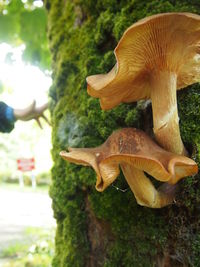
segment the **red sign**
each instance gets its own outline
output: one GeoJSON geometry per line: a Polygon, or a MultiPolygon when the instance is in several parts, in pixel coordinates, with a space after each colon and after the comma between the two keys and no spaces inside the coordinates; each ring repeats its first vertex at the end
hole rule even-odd
{"type": "Polygon", "coordinates": [[[33,158],[20,158],[22,159],[17,159],[17,166],[18,170],[23,171],[21,172],[32,171],[34,168],[35,170],[35,159],[33,158]]]}

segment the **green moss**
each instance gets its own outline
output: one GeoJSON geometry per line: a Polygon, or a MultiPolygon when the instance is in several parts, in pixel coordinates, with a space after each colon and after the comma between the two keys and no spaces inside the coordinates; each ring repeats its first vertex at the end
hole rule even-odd
{"type": "MultiPolygon", "coordinates": [[[[162,12],[183,11],[200,13],[200,7],[198,1],[180,0],[161,1],[155,0],[146,1],[136,0],[120,0],[88,1],[78,0],[69,1],[61,0],[46,0],[46,6],[48,13],[48,33],[53,62],[53,85],[50,91],[51,100],[53,132],[52,137],[53,146],[52,153],[54,164],[52,171],[53,179],[50,194],[53,200],[54,213],[58,224],[56,238],[56,253],[52,265],[56,267],[88,266],[94,252],[89,235],[91,220],[86,202],[87,197],[96,220],[108,222],[110,233],[101,236],[107,245],[103,248],[99,245],[98,250],[101,257],[101,263],[95,261],[95,266],[114,267],[136,267],[140,266],[145,267],[156,266],[158,258],[168,253],[171,257],[171,266],[199,266],[199,254],[200,238],[197,234],[200,229],[199,210],[200,204],[199,175],[185,179],[181,184],[181,194],[177,195],[176,204],[160,210],[149,209],[138,206],[130,189],[123,193],[112,186],[102,193],[97,193],[94,187],[96,179],[94,171],[87,167],[82,167],[64,162],[59,156],[59,152],[69,146],[86,147],[93,147],[101,144],[114,130],[125,127],[135,127],[143,129],[152,124],[151,112],[145,113],[140,103],[122,104],[110,111],[102,111],[98,100],[87,96],[85,76],[109,71],[115,63],[113,51],[124,30],[134,22],[143,17],[162,12]]],[[[178,92],[178,101],[180,118],[181,132],[184,141],[193,158],[200,163],[200,87],[196,85],[178,92]]],[[[128,187],[122,174],[115,182],[115,186],[123,189],[128,187]]],[[[100,228],[96,226],[96,231],[100,228]]]]}
{"type": "Polygon", "coordinates": [[[200,85],[196,84],[187,89],[181,91],[178,96],[179,112],[181,123],[181,134],[184,141],[189,144],[194,143],[198,144],[200,141],[200,85]]]}

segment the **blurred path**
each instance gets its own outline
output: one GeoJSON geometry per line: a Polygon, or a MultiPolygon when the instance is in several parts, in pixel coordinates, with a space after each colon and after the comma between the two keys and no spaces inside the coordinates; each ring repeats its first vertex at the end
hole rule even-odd
{"type": "Polygon", "coordinates": [[[51,207],[51,200],[49,197],[47,192],[41,192],[43,193],[35,192],[17,191],[13,189],[12,190],[4,188],[0,186],[0,252],[6,247],[11,244],[19,241],[23,240],[24,236],[25,229],[29,227],[38,227],[46,229],[55,226],[55,221],[53,218],[53,213],[51,207]]]}

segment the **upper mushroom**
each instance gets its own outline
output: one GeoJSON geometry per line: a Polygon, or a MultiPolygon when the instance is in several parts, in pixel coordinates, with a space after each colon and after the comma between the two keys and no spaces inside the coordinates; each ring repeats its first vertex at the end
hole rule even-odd
{"type": "Polygon", "coordinates": [[[179,154],[186,154],[180,135],[177,107],[176,90],[181,89],[196,82],[200,81],[200,16],[188,13],[166,13],[148,17],[135,23],[125,31],[115,50],[115,54],[117,62],[111,71],[107,74],[100,74],[87,77],[88,88],[88,92],[91,96],[99,98],[102,109],[110,109],[122,102],[131,102],[143,99],[147,99],[151,98],[152,102],[154,129],[155,136],[160,145],[172,152],[179,154]]]}
{"type": "Polygon", "coordinates": [[[176,155],[161,148],[155,143],[143,132],[139,130],[131,128],[126,128],[115,132],[107,139],[105,143],[98,147],[94,148],[69,148],[69,152],[62,151],[60,154],[64,159],[74,163],[93,167],[97,175],[96,189],[101,192],[115,180],[119,174],[119,165],[120,165],[126,179],[137,200],[138,204],[154,208],[159,208],[167,205],[171,203],[173,199],[173,195],[165,193],[160,190],[156,190],[150,180],[145,176],[144,172],[149,174],[159,181],[166,182],[173,184],[177,183],[182,178],[197,173],[198,169],[196,163],[192,160],[184,156],[176,155]]]}

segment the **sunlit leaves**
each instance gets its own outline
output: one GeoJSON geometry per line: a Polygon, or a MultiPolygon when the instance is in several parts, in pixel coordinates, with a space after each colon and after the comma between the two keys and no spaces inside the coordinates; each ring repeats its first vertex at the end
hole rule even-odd
{"type": "Polygon", "coordinates": [[[0,42],[6,42],[10,44],[17,45],[24,43],[26,47],[23,54],[23,60],[27,61],[44,69],[50,69],[50,55],[47,42],[46,31],[46,27],[47,21],[46,14],[44,8],[40,7],[36,7],[35,2],[40,2],[31,0],[27,1],[15,0],[10,1],[2,0],[0,2],[0,42]]]}

